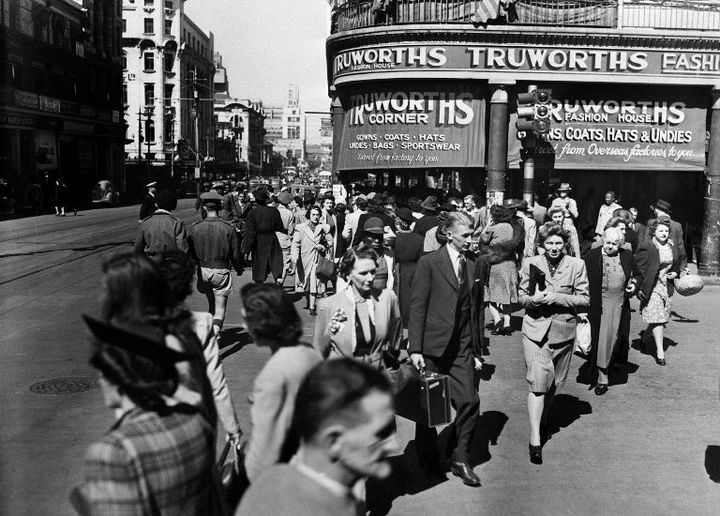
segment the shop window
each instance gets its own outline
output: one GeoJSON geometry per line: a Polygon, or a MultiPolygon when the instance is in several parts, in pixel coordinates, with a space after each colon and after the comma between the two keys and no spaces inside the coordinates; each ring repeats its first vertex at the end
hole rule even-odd
{"type": "Polygon", "coordinates": [[[155,101],[155,87],[154,83],[144,83],[144,98],[146,106],[153,106],[155,101]]]}
{"type": "Polygon", "coordinates": [[[155,72],[155,62],[154,55],[152,51],[143,53],[144,67],[144,72],[155,72]]]}
{"type": "Polygon", "coordinates": [[[153,34],[154,32],[154,20],[151,18],[144,18],[144,33],[147,34],[153,34]]]}
{"type": "Polygon", "coordinates": [[[167,35],[171,35],[172,31],[172,20],[170,19],[166,19],[164,22],[164,33],[167,35]]]}

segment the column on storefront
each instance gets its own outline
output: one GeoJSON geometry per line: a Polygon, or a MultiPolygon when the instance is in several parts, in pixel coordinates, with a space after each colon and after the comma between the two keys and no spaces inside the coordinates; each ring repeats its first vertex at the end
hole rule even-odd
{"type": "Polygon", "coordinates": [[[508,95],[505,84],[496,84],[490,83],[490,90],[491,94],[490,101],[487,172],[487,204],[501,203],[506,189],[508,134],[509,117],[508,112],[508,95]]]}
{"type": "Polygon", "coordinates": [[[700,254],[699,273],[703,275],[720,275],[720,87],[714,87],[711,94],[711,100],[710,131],[706,172],[707,187],[704,201],[705,211],[700,254]]]}

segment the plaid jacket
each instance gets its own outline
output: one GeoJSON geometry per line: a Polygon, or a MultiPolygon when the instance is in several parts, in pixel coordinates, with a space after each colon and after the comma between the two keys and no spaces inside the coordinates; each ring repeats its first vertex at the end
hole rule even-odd
{"type": "Polygon", "coordinates": [[[102,440],[90,446],[85,457],[84,474],[85,480],[71,497],[76,508],[81,514],[102,515],[213,515],[223,513],[214,461],[214,432],[199,412],[184,413],[176,411],[165,414],[135,409],[124,416],[102,440]]]}

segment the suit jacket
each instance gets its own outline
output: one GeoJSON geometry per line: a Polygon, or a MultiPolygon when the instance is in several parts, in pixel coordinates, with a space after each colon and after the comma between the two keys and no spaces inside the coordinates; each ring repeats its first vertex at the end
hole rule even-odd
{"type": "MultiPolygon", "coordinates": [[[[459,314],[456,314],[459,286],[453,265],[446,246],[425,256],[419,259],[413,280],[410,317],[408,326],[409,334],[409,352],[438,357],[442,356],[451,341],[459,314]]],[[[484,312],[483,307],[484,287],[489,269],[486,259],[471,257],[467,259],[467,280],[470,291],[470,324],[472,354],[480,359],[484,324],[484,312]]]]}
{"type": "Polygon", "coordinates": [[[254,383],[251,411],[252,431],[246,453],[245,464],[249,480],[253,481],[267,468],[279,462],[285,462],[289,460],[299,443],[289,435],[297,392],[302,381],[310,370],[323,359],[311,346],[301,345],[280,348],[271,356],[258,375],[254,383]]]}
{"type": "Polygon", "coordinates": [[[581,259],[565,255],[554,276],[551,276],[547,260],[544,255],[526,258],[523,262],[520,275],[519,296],[519,301],[526,309],[523,319],[522,333],[531,340],[540,343],[547,337],[547,342],[551,344],[565,342],[574,338],[577,322],[576,314],[580,312],[587,313],[590,302],[589,289],[585,263],[581,259]],[[544,273],[548,290],[555,293],[555,302],[551,305],[532,306],[530,302],[530,279],[529,272],[531,264],[536,266],[544,273]]]}
{"type": "MultiPolygon", "coordinates": [[[[645,299],[641,301],[641,308],[645,307],[658,280],[658,275],[660,268],[660,262],[659,249],[654,245],[654,240],[651,238],[642,243],[639,247],[635,255],[635,259],[640,279],[639,284],[638,293],[642,292],[645,299]]],[[[671,271],[679,274],[682,268],[681,255],[680,248],[671,243],[673,258],[673,263],[671,271]]],[[[670,281],[668,284],[668,293],[672,296],[674,289],[674,285],[670,281]]]]}
{"type": "Polygon", "coordinates": [[[70,499],[81,514],[157,514],[188,515],[221,513],[220,491],[216,481],[215,464],[214,430],[198,411],[175,411],[162,414],[137,408],[126,414],[102,440],[90,446],[85,455],[84,480],[70,499]]]}
{"type": "MultiPolygon", "coordinates": [[[[327,298],[320,299],[317,307],[318,315],[316,321],[313,344],[316,350],[324,357],[332,356],[336,358],[340,356],[353,356],[357,341],[355,321],[355,305],[352,288],[348,287],[327,298]],[[328,326],[334,314],[340,310],[344,311],[347,320],[341,323],[341,329],[335,333],[329,330],[328,326]]],[[[372,291],[370,302],[373,309],[372,315],[375,328],[375,341],[372,346],[379,346],[388,338],[389,332],[395,322],[400,319],[400,311],[398,299],[394,292],[388,288],[380,291],[372,291]]]]}

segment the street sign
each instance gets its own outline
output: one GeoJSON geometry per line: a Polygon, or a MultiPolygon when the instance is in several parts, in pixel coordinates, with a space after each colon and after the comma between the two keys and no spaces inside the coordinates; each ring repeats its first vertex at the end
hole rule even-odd
{"type": "Polygon", "coordinates": [[[201,167],[194,167],[194,175],[195,179],[200,179],[201,175],[201,167]]]}

